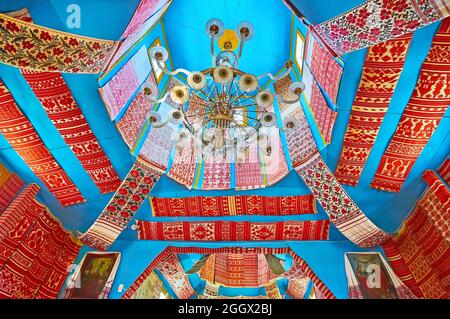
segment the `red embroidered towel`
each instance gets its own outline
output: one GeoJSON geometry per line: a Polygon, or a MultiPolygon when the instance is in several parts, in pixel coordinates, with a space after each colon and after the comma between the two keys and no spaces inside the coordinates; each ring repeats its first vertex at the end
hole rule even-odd
{"type": "Polygon", "coordinates": [[[99,189],[102,194],[115,191],[120,184],[120,180],[109,159],[101,147],[75,100],[71,92],[60,73],[41,72],[21,70],[24,77],[36,95],[50,119],[67,144],[77,157],[88,174],[99,189]]]}
{"type": "Polygon", "coordinates": [[[259,241],[282,240],[328,240],[330,220],[308,221],[291,221],[266,223],[262,222],[245,222],[223,221],[201,222],[151,222],[138,220],[138,238],[145,240],[193,241],[259,241]]]}
{"type": "Polygon", "coordinates": [[[349,121],[346,132],[344,136],[343,147],[335,175],[340,183],[349,185],[356,186],[375,141],[399,79],[402,72],[408,50],[412,37],[412,33],[403,36],[374,46],[369,49],[363,67],[362,75],[352,108],[349,121]]]}
{"type": "Polygon", "coordinates": [[[450,18],[446,18],[441,24],[434,38],[429,52],[423,64],[416,86],[393,137],[381,160],[374,178],[370,187],[386,191],[399,192],[402,186],[417,159],[433,134],[447,109],[450,104],[450,18]]]}
{"type": "Polygon", "coordinates": [[[398,37],[449,16],[450,12],[450,0],[374,0],[372,1],[366,1],[360,5],[333,18],[316,25],[311,25],[314,32],[336,53],[340,55],[363,48],[371,46],[398,37]]]}
{"type": "Polygon", "coordinates": [[[134,165],[131,169],[127,176],[122,182],[120,186],[107,205],[100,214],[96,221],[91,226],[79,239],[85,244],[100,250],[105,250],[113,243],[126,227],[131,219],[147,197],[151,190],[164,172],[162,169],[150,164],[138,157],[134,165]]]}
{"type": "Polygon", "coordinates": [[[195,292],[190,283],[188,275],[185,272],[181,265],[177,255],[171,254],[160,262],[157,268],[161,273],[167,281],[176,295],[180,299],[188,299],[193,296],[195,292]]]}
{"type": "Polygon", "coordinates": [[[153,215],[157,217],[167,217],[198,216],[210,217],[215,216],[254,215],[278,216],[308,214],[316,213],[315,200],[313,195],[293,196],[267,196],[246,195],[242,196],[200,196],[181,198],[158,198],[154,197],[150,198],[153,215]]]}
{"type": "Polygon", "coordinates": [[[25,116],[21,111],[15,102],[11,94],[4,84],[0,80],[0,131],[16,151],[30,168],[42,181],[63,206],[66,206],[84,202],[84,199],[79,191],[63,170],[43,143],[30,121],[25,116]]]}

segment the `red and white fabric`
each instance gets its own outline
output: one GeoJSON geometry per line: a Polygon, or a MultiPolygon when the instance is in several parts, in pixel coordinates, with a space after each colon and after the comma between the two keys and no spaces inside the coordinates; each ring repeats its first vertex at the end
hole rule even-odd
{"type": "Polygon", "coordinates": [[[164,172],[162,168],[152,165],[138,157],[132,168],[118,189],[102,212],[94,223],[85,233],[80,236],[80,240],[85,244],[100,250],[105,250],[113,243],[126,227],[131,219],[147,197],[151,190],[164,172]]]}
{"type": "Polygon", "coordinates": [[[144,45],[126,63],[103,87],[98,88],[110,116],[111,120],[114,120],[149,75],[151,71],[151,66],[146,47],[144,45]]]}
{"type": "Polygon", "coordinates": [[[188,241],[259,241],[282,240],[327,240],[329,237],[329,220],[307,221],[262,222],[245,222],[223,221],[199,222],[153,222],[138,220],[138,238],[144,240],[188,241]]]}

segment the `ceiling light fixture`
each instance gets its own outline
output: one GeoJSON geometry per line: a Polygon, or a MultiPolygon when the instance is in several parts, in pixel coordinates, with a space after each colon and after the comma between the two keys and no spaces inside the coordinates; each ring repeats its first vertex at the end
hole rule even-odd
{"type": "Polygon", "coordinates": [[[286,104],[292,104],[298,102],[306,86],[301,82],[295,82],[288,89],[296,98],[288,101],[283,99],[278,95],[262,89],[259,83],[264,78],[269,77],[267,85],[285,77],[291,72],[293,65],[292,61],[288,61],[285,65],[286,70],[277,77],[268,72],[258,76],[246,73],[238,69],[239,60],[241,59],[245,43],[254,37],[254,29],[251,23],[245,21],[240,23],[235,30],[224,30],[224,24],[218,19],[214,18],[209,20],[206,25],[206,32],[210,39],[210,48],[212,59],[212,67],[201,71],[188,71],[181,68],[171,72],[164,67],[164,63],[169,57],[167,50],[161,46],[156,46],[150,50],[150,57],[155,65],[167,75],[174,76],[180,73],[185,74],[187,78],[187,85],[178,85],[174,87],[159,98],[155,95],[157,88],[149,84],[145,84],[143,91],[147,99],[155,103],[164,102],[168,96],[179,106],[169,113],[169,117],[164,123],[157,111],[153,111],[148,114],[148,118],[154,127],[161,127],[168,123],[181,124],[192,134],[200,138],[198,145],[211,146],[213,151],[220,151],[226,153],[228,147],[236,147],[238,141],[244,141],[248,145],[253,141],[258,142],[264,133],[259,131],[263,127],[274,127],[277,123],[277,117],[272,108],[275,99],[286,104]],[[205,101],[202,109],[193,116],[186,113],[184,105],[188,101],[191,94],[195,94],[205,101]],[[221,50],[217,55],[214,46],[216,39],[221,50]]]}

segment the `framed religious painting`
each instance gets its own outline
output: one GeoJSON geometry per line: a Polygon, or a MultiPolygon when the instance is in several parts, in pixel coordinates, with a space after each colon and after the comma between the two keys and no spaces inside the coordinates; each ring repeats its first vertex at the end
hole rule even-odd
{"type": "Polygon", "coordinates": [[[62,297],[64,299],[107,299],[109,295],[120,261],[120,252],[87,252],[74,272],[70,277],[62,297]]]}

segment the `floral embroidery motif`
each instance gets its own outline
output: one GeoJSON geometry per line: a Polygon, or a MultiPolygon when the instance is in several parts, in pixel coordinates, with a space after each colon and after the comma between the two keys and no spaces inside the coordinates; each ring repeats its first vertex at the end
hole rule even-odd
{"type": "Polygon", "coordinates": [[[311,26],[321,38],[336,54],[341,55],[356,50],[374,45],[408,33],[446,17],[450,14],[449,8],[450,0],[371,0],[339,16],[319,24],[311,26]]]}
{"type": "Polygon", "coordinates": [[[25,69],[40,71],[55,71],[73,73],[99,73],[106,62],[114,51],[117,43],[113,41],[103,40],[81,36],[55,30],[17,19],[4,14],[0,14],[0,35],[3,43],[0,47],[0,62],[25,69]]]}

